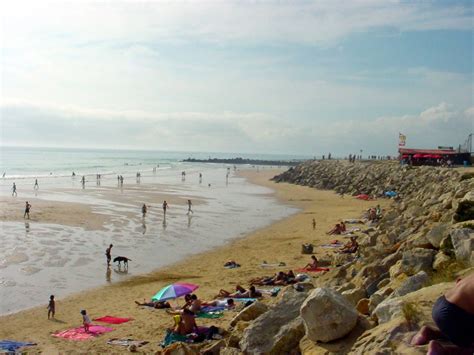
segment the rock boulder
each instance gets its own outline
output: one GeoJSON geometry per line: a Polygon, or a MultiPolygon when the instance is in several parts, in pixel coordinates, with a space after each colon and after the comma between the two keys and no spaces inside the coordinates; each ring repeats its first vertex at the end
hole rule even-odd
{"type": "Polygon", "coordinates": [[[332,290],[327,288],[316,288],[310,293],[308,297],[303,303],[301,307],[301,316],[303,319],[306,331],[306,336],[313,341],[318,341],[327,342],[341,338],[348,334],[355,326],[357,322],[358,315],[353,305],[348,302],[344,297],[332,290]]]}

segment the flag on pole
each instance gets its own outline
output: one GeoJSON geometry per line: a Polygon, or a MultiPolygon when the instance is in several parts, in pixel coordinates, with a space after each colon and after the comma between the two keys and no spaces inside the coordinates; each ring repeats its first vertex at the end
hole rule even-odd
{"type": "Polygon", "coordinates": [[[406,140],[406,136],[404,134],[400,133],[399,134],[399,146],[405,146],[406,140]]]}

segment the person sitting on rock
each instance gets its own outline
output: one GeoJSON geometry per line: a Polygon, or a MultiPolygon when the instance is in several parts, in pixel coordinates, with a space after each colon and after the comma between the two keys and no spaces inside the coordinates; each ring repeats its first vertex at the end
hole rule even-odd
{"type": "Polygon", "coordinates": [[[355,236],[351,236],[350,239],[350,241],[343,246],[339,251],[339,253],[356,253],[358,249],[359,246],[356,240],[356,238],[355,236]]]}
{"type": "Polygon", "coordinates": [[[342,232],[342,228],[340,224],[338,224],[340,223],[336,224],[334,228],[325,234],[332,235],[340,235],[342,232]]]}
{"type": "Polygon", "coordinates": [[[428,349],[428,354],[474,354],[474,272],[465,278],[457,280],[455,286],[438,299],[433,306],[432,313],[432,317],[438,329],[427,326],[423,326],[411,341],[411,345],[422,345],[429,344],[428,349]],[[450,341],[453,345],[442,345],[438,340],[450,341]]]}

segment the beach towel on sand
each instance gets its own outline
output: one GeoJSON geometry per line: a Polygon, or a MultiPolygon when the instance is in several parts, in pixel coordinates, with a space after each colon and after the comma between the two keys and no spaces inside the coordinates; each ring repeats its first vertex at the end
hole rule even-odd
{"type": "Polygon", "coordinates": [[[89,329],[89,333],[86,333],[83,327],[74,328],[62,331],[52,334],[52,336],[59,337],[67,339],[76,340],[87,340],[95,337],[101,334],[113,331],[113,328],[106,327],[98,325],[90,325],[89,329]]]}
{"type": "Polygon", "coordinates": [[[28,342],[21,342],[9,340],[0,340],[0,349],[3,351],[12,352],[12,353],[16,352],[16,350],[22,347],[28,346],[32,346],[37,345],[36,343],[28,342]]]}
{"type": "Polygon", "coordinates": [[[317,268],[305,269],[307,268],[301,268],[294,271],[305,273],[303,272],[316,272],[329,271],[329,268],[319,267],[315,267],[317,268]]]}
{"type": "Polygon", "coordinates": [[[103,317],[94,319],[94,321],[97,321],[112,324],[119,324],[127,322],[133,319],[131,318],[124,318],[109,316],[105,316],[103,317]]]}
{"type": "Polygon", "coordinates": [[[137,347],[139,347],[145,345],[149,343],[148,341],[141,341],[135,340],[128,338],[124,338],[120,339],[116,338],[113,338],[109,340],[108,339],[107,344],[112,345],[127,346],[134,345],[137,347]]]}
{"type": "Polygon", "coordinates": [[[222,311],[207,312],[203,312],[201,311],[196,313],[195,317],[198,318],[214,319],[223,317],[224,315],[222,311]]]}

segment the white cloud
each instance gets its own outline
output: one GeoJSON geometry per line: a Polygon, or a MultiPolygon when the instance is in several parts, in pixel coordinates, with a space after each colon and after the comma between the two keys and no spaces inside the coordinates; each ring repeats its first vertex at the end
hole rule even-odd
{"type": "Polygon", "coordinates": [[[409,146],[430,148],[439,145],[456,145],[463,142],[469,132],[473,130],[474,106],[460,111],[445,103],[430,107],[417,114],[378,118],[374,120],[362,119],[342,121],[304,123],[296,125],[286,118],[255,112],[183,112],[163,113],[157,112],[100,110],[52,105],[47,106],[10,99],[0,107],[2,122],[2,142],[20,145],[35,142],[39,145],[49,145],[53,142],[71,147],[103,147],[184,150],[194,150],[196,146],[202,151],[265,152],[319,154],[326,153],[330,150],[335,154],[343,155],[363,149],[366,154],[395,154],[399,131],[406,134],[409,146]]]}

